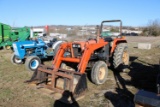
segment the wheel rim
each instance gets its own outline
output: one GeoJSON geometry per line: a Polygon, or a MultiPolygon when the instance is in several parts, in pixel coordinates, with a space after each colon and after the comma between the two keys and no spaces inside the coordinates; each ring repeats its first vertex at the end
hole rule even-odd
{"type": "Polygon", "coordinates": [[[123,62],[125,65],[128,64],[129,59],[128,56],[128,52],[126,50],[124,53],[123,51],[123,55],[122,58],[123,62]]]}
{"type": "Polygon", "coordinates": [[[10,46],[6,46],[7,51],[8,50],[12,48],[10,46]]]}
{"type": "Polygon", "coordinates": [[[106,70],[105,72],[105,67],[101,67],[99,70],[99,75],[98,76],[99,80],[103,80],[105,76],[106,70]]]}
{"type": "Polygon", "coordinates": [[[39,61],[37,60],[32,60],[30,64],[30,68],[32,69],[36,69],[38,67],[39,63],[39,61]]]}

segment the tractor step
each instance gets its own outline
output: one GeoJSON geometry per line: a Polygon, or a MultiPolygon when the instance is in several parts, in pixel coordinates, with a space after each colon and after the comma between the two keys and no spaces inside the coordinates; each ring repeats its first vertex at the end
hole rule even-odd
{"type": "Polygon", "coordinates": [[[40,65],[36,71],[34,73],[31,79],[25,82],[29,83],[34,84],[38,87],[36,88],[46,88],[50,90],[51,90],[56,93],[60,93],[62,94],[66,91],[72,92],[74,97],[76,98],[80,97],[85,95],[84,94],[87,89],[87,83],[86,74],[82,74],[78,72],[64,69],[58,68],[60,69],[55,69],[55,68],[42,65],[40,65]]]}

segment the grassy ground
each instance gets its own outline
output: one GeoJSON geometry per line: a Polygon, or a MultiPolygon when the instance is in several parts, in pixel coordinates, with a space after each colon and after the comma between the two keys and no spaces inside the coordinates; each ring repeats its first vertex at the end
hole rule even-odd
{"type": "MultiPolygon", "coordinates": [[[[84,99],[81,99],[78,103],[80,107],[109,107],[116,106],[121,103],[122,103],[129,107],[134,106],[133,99],[134,95],[139,89],[143,89],[154,92],[156,91],[156,85],[155,83],[156,79],[156,75],[158,71],[159,66],[160,50],[159,46],[160,44],[160,39],[158,38],[131,37],[127,37],[130,55],[130,65],[129,72],[123,73],[113,73],[113,71],[109,69],[109,73],[108,78],[104,85],[99,85],[99,86],[92,84],[88,79],[88,90],[86,94],[84,99]],[[148,42],[152,43],[152,49],[150,50],[141,50],[137,48],[137,43],[139,42],[148,42]]],[[[4,50],[0,50],[0,107],[53,107],[55,100],[53,96],[52,95],[46,94],[40,90],[34,89],[36,88],[32,88],[27,84],[23,83],[24,81],[29,79],[31,77],[32,73],[25,70],[24,65],[15,65],[11,64],[10,59],[12,52],[13,51],[4,50]]],[[[50,65],[52,61],[46,61],[45,63],[50,65]]]]}

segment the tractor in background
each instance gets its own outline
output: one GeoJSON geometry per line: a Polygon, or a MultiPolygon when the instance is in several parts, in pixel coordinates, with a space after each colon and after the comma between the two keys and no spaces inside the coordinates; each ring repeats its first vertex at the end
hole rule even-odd
{"type": "Polygon", "coordinates": [[[25,68],[30,71],[35,71],[37,68],[41,63],[41,59],[53,58],[58,49],[58,48],[62,42],[63,42],[65,41],[60,41],[59,39],[59,41],[55,38],[50,39],[52,40],[44,40],[44,37],[43,39],[42,37],[37,39],[25,41],[14,42],[13,44],[13,48],[14,52],[11,57],[11,62],[14,64],[21,64],[25,63],[25,68]]]}
{"type": "Polygon", "coordinates": [[[29,39],[30,35],[30,29],[28,27],[16,28],[12,28],[8,25],[1,23],[0,24],[0,48],[9,49],[12,47],[12,43],[16,41],[24,41],[29,39]]]}
{"type": "Polygon", "coordinates": [[[54,92],[62,93],[66,91],[67,90],[73,93],[73,95],[75,98],[79,97],[84,94],[87,88],[87,83],[86,78],[86,68],[90,68],[91,70],[87,72],[88,73],[90,74],[91,80],[94,84],[98,85],[103,84],[106,82],[108,74],[108,67],[113,65],[114,69],[121,70],[125,68],[129,63],[129,55],[127,46],[127,42],[125,38],[121,36],[122,30],[122,24],[121,20],[105,20],[107,21],[102,21],[101,26],[97,26],[97,36],[94,37],[96,38],[89,38],[88,40],[84,41],[80,41],[66,42],[61,44],[56,54],[51,66],[40,65],[33,74],[33,75],[30,80],[25,81],[28,83],[33,83],[39,87],[44,88],[50,89],[54,92]],[[120,35],[115,37],[111,36],[105,36],[105,37],[101,35],[103,28],[103,24],[105,23],[109,23],[112,22],[119,22],[120,24],[120,35]]]}

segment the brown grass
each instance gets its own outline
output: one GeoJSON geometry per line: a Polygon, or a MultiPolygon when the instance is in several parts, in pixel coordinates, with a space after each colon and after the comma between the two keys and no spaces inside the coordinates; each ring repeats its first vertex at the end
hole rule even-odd
{"type": "MultiPolygon", "coordinates": [[[[160,49],[158,48],[160,41],[159,37],[155,38],[155,37],[146,38],[142,37],[127,37],[129,43],[128,43],[130,55],[131,57],[130,72],[124,73],[120,73],[120,75],[117,75],[118,79],[122,82],[117,82],[122,90],[116,90],[117,86],[112,70],[109,71],[109,75],[106,83],[102,85],[95,85],[88,80],[88,91],[86,94],[85,98],[78,101],[80,107],[109,107],[115,105],[114,101],[119,101],[124,99],[126,98],[121,96],[121,91],[124,95],[123,91],[123,82],[129,93],[129,94],[126,95],[130,95],[130,93],[134,95],[138,90],[142,88],[151,91],[155,92],[155,79],[154,79],[156,75],[157,74],[160,55],[160,49]],[[141,50],[136,48],[138,42],[150,42],[155,46],[150,50],[141,50]],[[114,100],[109,95],[115,96],[114,100]],[[149,76],[145,75],[148,74],[149,76]]],[[[52,107],[55,101],[52,95],[43,94],[42,91],[30,87],[26,84],[22,82],[30,78],[32,74],[25,70],[24,65],[17,65],[17,66],[10,63],[10,58],[12,51],[1,50],[0,53],[0,107],[52,107]]],[[[46,61],[45,64],[51,64],[51,61],[46,61]]],[[[133,100],[133,96],[130,98],[133,100]]]]}

